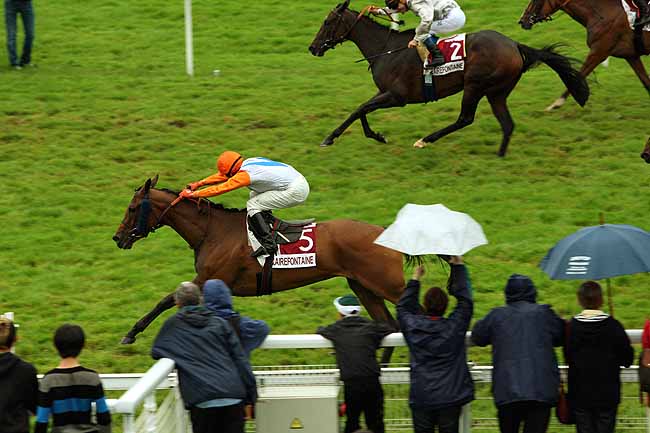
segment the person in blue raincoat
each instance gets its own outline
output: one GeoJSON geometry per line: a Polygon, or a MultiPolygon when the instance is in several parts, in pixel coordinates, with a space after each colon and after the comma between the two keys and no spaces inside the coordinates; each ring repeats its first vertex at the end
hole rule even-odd
{"type": "Polygon", "coordinates": [[[416,269],[397,305],[397,318],[410,352],[410,389],[409,404],[412,414],[414,433],[433,433],[437,424],[440,433],[457,433],[459,428],[459,418],[462,406],[474,399],[474,385],[467,364],[465,339],[473,311],[473,302],[470,282],[467,271],[460,256],[452,256],[449,261],[451,265],[451,272],[448,284],[448,293],[457,299],[456,307],[448,317],[444,317],[448,302],[448,297],[444,290],[437,287],[429,288],[424,297],[424,306],[419,305],[420,279],[425,271],[421,265],[416,269]]]}
{"type": "Polygon", "coordinates": [[[203,296],[205,307],[230,323],[238,336],[246,356],[250,359],[251,352],[262,344],[270,332],[270,328],[264,321],[242,316],[237,312],[233,310],[232,299],[230,288],[221,280],[217,279],[212,279],[205,282],[203,288],[203,296]]]}
{"type": "Polygon", "coordinates": [[[536,303],[537,291],[531,279],[525,275],[513,274],[509,279],[505,288],[506,305],[492,309],[484,318],[476,322],[472,330],[472,342],[478,346],[492,345],[493,370],[492,387],[495,404],[498,410],[499,425],[501,433],[517,433],[522,422],[527,433],[542,433],[547,431],[551,409],[557,403],[560,378],[554,347],[563,345],[564,336],[564,322],[549,306],[536,303]]]}

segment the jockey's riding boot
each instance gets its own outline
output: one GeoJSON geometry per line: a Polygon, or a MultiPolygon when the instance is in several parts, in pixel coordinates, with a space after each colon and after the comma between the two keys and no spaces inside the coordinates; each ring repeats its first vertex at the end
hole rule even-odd
{"type": "Polygon", "coordinates": [[[425,45],[431,54],[431,61],[428,65],[429,68],[431,68],[442,65],[445,63],[443,54],[442,54],[437,45],[438,38],[434,36],[430,36],[423,41],[425,45]]]}
{"type": "Polygon", "coordinates": [[[643,27],[646,24],[650,22],[650,8],[647,3],[647,0],[635,0],[635,3],[639,9],[639,18],[635,22],[635,28],[643,27]]]}
{"type": "Polygon", "coordinates": [[[260,212],[248,218],[250,228],[261,245],[258,249],[251,254],[252,257],[257,257],[261,255],[271,255],[275,254],[277,248],[273,238],[270,226],[265,220],[263,213],[260,212]]]}

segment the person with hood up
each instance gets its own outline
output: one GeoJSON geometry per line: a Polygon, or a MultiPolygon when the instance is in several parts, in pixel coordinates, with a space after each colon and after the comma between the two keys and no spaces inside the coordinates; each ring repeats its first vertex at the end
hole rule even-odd
{"type": "Polygon", "coordinates": [[[250,359],[251,352],[262,344],[271,331],[269,327],[263,320],[257,320],[244,316],[233,310],[231,293],[230,289],[222,280],[216,279],[212,279],[205,282],[203,288],[203,297],[205,307],[230,323],[240,341],[246,357],[250,359]]]}
{"type": "Polygon", "coordinates": [[[420,280],[425,271],[422,266],[417,267],[397,305],[397,313],[399,324],[409,349],[410,357],[410,388],[409,405],[412,412],[414,433],[433,433],[437,425],[440,433],[457,433],[462,406],[474,400],[474,385],[467,365],[465,341],[473,311],[473,303],[469,278],[461,256],[453,256],[448,259],[451,266],[451,273],[448,283],[448,292],[458,300],[454,310],[446,319],[444,315],[448,304],[448,295],[438,287],[431,287],[425,294],[423,307],[419,305],[420,280]]]}
{"type": "Polygon", "coordinates": [[[38,390],[37,372],[33,365],[24,361],[10,352],[16,341],[16,328],[13,322],[6,318],[0,318],[0,431],[4,433],[29,433],[29,416],[36,413],[38,390]]]}
{"type": "Polygon", "coordinates": [[[621,323],[601,310],[603,299],[601,286],[593,281],[586,281],[579,288],[577,294],[579,304],[583,307],[583,311],[571,319],[567,326],[564,351],[566,360],[569,366],[568,379],[568,394],[569,406],[574,414],[578,433],[611,433],[615,431],[617,408],[620,402],[620,366],[628,367],[633,363],[634,351],[629,339],[621,323]]]}
{"type": "Polygon", "coordinates": [[[525,433],[538,433],[547,431],[552,406],[557,404],[560,379],[554,347],[563,345],[564,335],[564,321],[552,310],[550,306],[536,303],[537,291],[531,279],[525,275],[512,274],[505,287],[506,305],[492,309],[487,316],[475,323],[472,332],[471,341],[478,346],[492,345],[493,370],[492,375],[492,389],[496,406],[498,410],[499,427],[502,433],[517,433],[523,422],[525,433]]]}
{"type": "Polygon", "coordinates": [[[384,433],[385,429],[383,418],[384,414],[384,394],[379,380],[380,368],[376,358],[376,353],[384,337],[395,331],[387,324],[373,321],[360,316],[361,307],[357,298],[351,294],[336,298],[333,303],[338,313],[338,320],[333,324],[323,327],[319,327],[316,332],[332,342],[335,349],[337,365],[340,371],[340,378],[344,385],[344,398],[346,418],[345,433],[353,433],[360,429],[360,415],[364,412],[367,428],[374,433],[384,433]]]}
{"type": "Polygon", "coordinates": [[[189,409],[194,433],[243,433],[245,424],[244,408],[245,404],[254,404],[257,398],[255,378],[247,358],[235,333],[229,324],[200,304],[201,294],[198,286],[189,282],[184,282],[176,290],[174,298],[179,311],[165,322],[155,340],[151,351],[153,359],[168,358],[174,360],[178,371],[180,392],[187,409],[189,409]]]}

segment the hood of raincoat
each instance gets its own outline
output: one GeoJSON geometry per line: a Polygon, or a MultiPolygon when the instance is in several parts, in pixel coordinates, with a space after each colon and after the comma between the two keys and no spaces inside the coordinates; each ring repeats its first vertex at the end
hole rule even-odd
{"type": "Polygon", "coordinates": [[[203,293],[204,303],[207,308],[216,313],[221,317],[227,318],[238,314],[232,308],[232,298],[230,289],[222,280],[216,279],[212,279],[205,282],[203,288],[203,293]]]}
{"type": "Polygon", "coordinates": [[[528,276],[517,274],[512,274],[508,280],[505,289],[506,302],[511,303],[519,301],[536,302],[536,296],[537,294],[536,289],[532,281],[528,276]]]}

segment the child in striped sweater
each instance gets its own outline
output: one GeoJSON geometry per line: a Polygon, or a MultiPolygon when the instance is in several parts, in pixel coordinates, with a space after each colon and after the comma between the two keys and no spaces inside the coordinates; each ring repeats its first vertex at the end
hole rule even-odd
{"type": "Polygon", "coordinates": [[[102,385],[98,374],[94,371],[83,367],[79,364],[78,357],[84,345],[85,337],[82,328],[77,325],[65,324],[57,329],[54,336],[54,344],[61,358],[59,366],[45,374],[39,385],[37,416],[34,433],[47,433],[49,419],[52,418],[52,426],[51,433],[111,433],[111,416],[107,406],[102,385]],[[91,418],[91,402],[96,404],[96,424],[91,418]]]}

